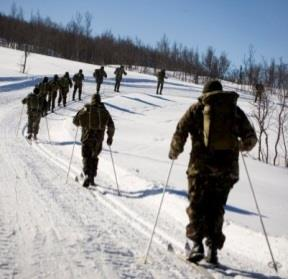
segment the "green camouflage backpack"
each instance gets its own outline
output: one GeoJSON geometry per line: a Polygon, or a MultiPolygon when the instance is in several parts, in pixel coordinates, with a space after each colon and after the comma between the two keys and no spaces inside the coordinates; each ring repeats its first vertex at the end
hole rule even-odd
{"type": "Polygon", "coordinates": [[[214,91],[212,92],[203,94],[202,101],[204,105],[203,114],[203,129],[204,143],[207,148],[211,150],[235,150],[238,145],[238,138],[235,130],[236,118],[237,102],[238,94],[234,92],[214,91]]]}
{"type": "Polygon", "coordinates": [[[104,106],[96,106],[86,105],[85,108],[84,112],[80,114],[80,124],[81,126],[89,129],[98,130],[105,130],[106,127],[109,119],[109,114],[107,110],[106,110],[104,106]]]}
{"type": "Polygon", "coordinates": [[[39,110],[40,105],[39,102],[39,97],[35,94],[31,94],[29,97],[28,105],[30,110],[39,110]]]}

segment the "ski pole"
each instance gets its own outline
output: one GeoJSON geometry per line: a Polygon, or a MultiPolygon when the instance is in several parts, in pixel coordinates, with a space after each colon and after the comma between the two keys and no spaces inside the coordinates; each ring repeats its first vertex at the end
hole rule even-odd
{"type": "Polygon", "coordinates": [[[18,133],[20,125],[22,118],[22,116],[24,108],[24,104],[23,104],[21,112],[20,117],[18,124],[16,134],[16,138],[18,135],[18,133]]]}
{"type": "Polygon", "coordinates": [[[256,196],[248,170],[244,157],[242,152],[241,151],[241,155],[246,172],[248,179],[250,187],[254,200],[260,221],[265,237],[268,247],[272,259],[273,265],[273,266],[276,272],[278,272],[278,268],[272,252],[272,250],[269,241],[268,237],[264,224],[262,217],[262,215],[260,211],[256,197],[256,196]]]}
{"type": "Polygon", "coordinates": [[[170,176],[174,162],[174,160],[172,160],[170,168],[167,179],[166,184],[164,186],[162,196],[159,207],[158,212],[156,217],[155,222],[150,239],[146,252],[145,258],[144,261],[144,265],[145,263],[146,265],[149,252],[152,242],[155,231],[157,224],[160,213],[164,198],[167,186],[168,186],[168,181],[169,183],[170,176]]]}
{"type": "Polygon", "coordinates": [[[111,158],[112,163],[115,177],[115,179],[117,187],[118,195],[120,196],[121,194],[120,193],[119,186],[117,178],[115,166],[114,161],[112,154],[112,151],[110,145],[109,147],[111,158]]]}
{"type": "Polygon", "coordinates": [[[75,137],[74,141],[71,155],[68,169],[66,180],[65,184],[67,184],[70,171],[72,161],[75,147],[77,137],[78,129],[80,127],[77,127],[75,135],[75,137]]]}
{"type": "Polygon", "coordinates": [[[49,129],[48,123],[47,116],[45,116],[47,130],[48,136],[48,138],[51,145],[51,139],[49,129]]]}

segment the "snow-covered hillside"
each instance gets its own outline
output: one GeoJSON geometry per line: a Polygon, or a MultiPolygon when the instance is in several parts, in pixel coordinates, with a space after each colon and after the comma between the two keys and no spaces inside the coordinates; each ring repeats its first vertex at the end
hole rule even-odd
{"type": "MultiPolygon", "coordinates": [[[[28,56],[27,75],[19,72],[23,52],[0,47],[0,127],[1,131],[0,158],[0,278],[167,278],[205,278],[209,276],[184,261],[177,254],[184,254],[187,199],[186,195],[187,185],[185,173],[192,143],[187,142],[184,151],[174,165],[147,265],[143,263],[146,250],[171,162],[168,158],[169,144],[179,118],[201,93],[202,86],[169,79],[165,83],[162,97],[155,94],[156,78],[152,76],[129,72],[122,82],[120,93],[114,93],[114,67],[105,67],[108,76],[101,88],[102,99],[115,121],[116,130],[112,148],[121,195],[118,197],[109,149],[105,144],[101,154],[97,179],[98,189],[88,190],[83,188],[73,179],[82,172],[80,133],[78,135],[68,183],[65,183],[76,130],[72,123],[72,118],[85,102],[89,102],[96,87],[92,74],[97,66],[34,54],[28,56]],[[70,92],[66,108],[58,107],[54,113],[41,120],[38,143],[28,144],[25,138],[27,117],[24,113],[19,123],[22,107],[21,101],[45,75],[51,77],[55,74],[62,75],[68,70],[72,75],[82,68],[85,76],[82,102],[72,102],[70,92]],[[166,250],[169,243],[173,245],[175,253],[166,250]],[[20,122],[19,134],[16,138],[17,127],[20,122]],[[47,126],[50,132],[51,142],[48,136],[47,126]]],[[[224,230],[227,239],[224,248],[219,254],[219,260],[226,268],[217,271],[208,269],[211,275],[218,278],[288,278],[288,187],[288,169],[268,166],[255,160],[252,155],[245,157],[262,213],[276,261],[281,265],[278,275],[267,265],[271,260],[261,228],[242,161],[240,165],[241,178],[230,194],[226,210],[224,230]]],[[[252,97],[240,91],[239,106],[250,114],[252,97]]]]}

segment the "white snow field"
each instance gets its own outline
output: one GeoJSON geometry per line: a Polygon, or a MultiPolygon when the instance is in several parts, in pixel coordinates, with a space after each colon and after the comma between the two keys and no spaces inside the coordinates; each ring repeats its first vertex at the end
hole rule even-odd
{"type": "MultiPolygon", "coordinates": [[[[76,131],[71,119],[85,102],[89,102],[96,87],[92,74],[97,66],[32,53],[28,58],[27,74],[19,73],[23,52],[0,47],[0,132],[0,278],[94,278],[210,278],[260,278],[288,278],[288,169],[266,165],[253,159],[256,151],[245,157],[275,258],[279,265],[278,275],[269,265],[271,259],[261,227],[243,164],[240,157],[240,180],[231,192],[226,209],[224,231],[226,238],[225,246],[219,253],[219,259],[223,267],[216,270],[207,268],[208,274],[183,260],[185,242],[185,227],[188,221],[185,210],[188,204],[186,195],[187,191],[186,172],[191,146],[190,140],[186,142],[185,150],[174,164],[147,264],[143,261],[171,163],[168,157],[169,145],[178,120],[201,93],[202,86],[178,81],[171,78],[166,81],[162,96],[155,94],[156,77],[128,71],[120,87],[120,93],[113,92],[114,80],[114,67],[105,66],[108,76],[101,88],[102,99],[115,121],[116,130],[112,148],[121,195],[117,196],[117,189],[109,149],[104,141],[96,182],[99,186],[90,190],[82,187],[74,178],[80,174],[82,164],[80,138],[80,129],[78,133],[68,183],[65,183],[76,131]],[[20,117],[23,108],[21,101],[45,75],[51,77],[55,74],[63,75],[68,70],[71,76],[81,68],[84,74],[83,101],[72,102],[70,89],[67,108],[57,107],[56,112],[41,120],[39,140],[31,145],[25,141],[27,117],[25,113],[20,117]],[[169,242],[173,246],[175,253],[167,250],[169,242]],[[18,124],[19,131],[16,137],[18,124]]],[[[250,115],[252,97],[229,84],[229,89],[233,88],[240,93],[239,105],[250,115]]]]}

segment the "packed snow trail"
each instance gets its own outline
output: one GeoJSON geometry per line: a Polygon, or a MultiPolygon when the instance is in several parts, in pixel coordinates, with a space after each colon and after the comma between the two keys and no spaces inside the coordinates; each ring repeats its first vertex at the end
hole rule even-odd
{"type": "MultiPolygon", "coordinates": [[[[100,159],[99,172],[96,181],[101,187],[89,190],[79,186],[73,179],[81,172],[81,157],[79,137],[76,142],[71,174],[68,185],[65,181],[76,129],[72,124],[72,118],[84,103],[68,101],[68,107],[56,109],[55,113],[47,116],[52,141],[49,143],[45,119],[42,119],[38,141],[29,145],[24,138],[27,116],[23,114],[18,137],[15,137],[22,106],[20,100],[32,90],[31,83],[25,83],[28,87],[18,86],[19,78],[5,78],[0,85],[0,127],[1,131],[0,154],[0,175],[1,179],[0,200],[0,278],[192,278],[206,277],[187,263],[167,251],[167,245],[171,242],[176,253],[184,254],[186,217],[185,208],[187,206],[185,172],[187,162],[188,152],[176,162],[166,195],[147,265],[143,265],[143,257],[147,246],[169,166],[169,161],[167,157],[169,142],[177,121],[191,102],[196,98],[201,90],[199,86],[171,82],[164,90],[165,95],[155,97],[153,80],[148,76],[129,72],[129,78],[123,82],[121,95],[113,93],[113,82],[110,78],[103,86],[102,98],[116,123],[116,133],[112,148],[122,195],[118,197],[109,151],[105,145],[100,159]]],[[[266,265],[270,261],[262,234],[246,228],[238,226],[227,219],[224,228],[227,239],[224,249],[220,253],[220,260],[227,268],[210,272],[215,278],[272,278],[275,272],[266,265]]],[[[284,237],[271,237],[272,246],[276,253],[276,260],[282,264],[279,274],[283,279],[288,277],[287,259],[288,243],[284,233],[284,237]]],[[[46,73],[38,65],[37,70],[46,74],[55,73],[55,64],[63,73],[68,69],[75,72],[75,62],[48,58],[44,64],[41,56],[37,56],[37,63],[43,65],[48,63],[46,73]]],[[[228,211],[242,212],[246,214],[246,219],[255,223],[257,218],[250,208],[236,208],[232,202],[228,211]]],[[[276,177],[285,177],[285,170],[270,168],[249,160],[249,166],[258,165],[276,177]]],[[[96,85],[89,79],[84,85],[84,102],[89,102],[96,85]]],[[[286,213],[283,201],[288,193],[283,191],[278,200],[286,213]]],[[[241,179],[242,184],[235,187],[234,194],[246,185],[245,179],[241,179]]],[[[96,66],[83,64],[84,73],[96,66]]],[[[20,80],[34,80],[35,75],[20,80]]],[[[113,68],[108,70],[108,75],[112,76],[113,68]]]]}

